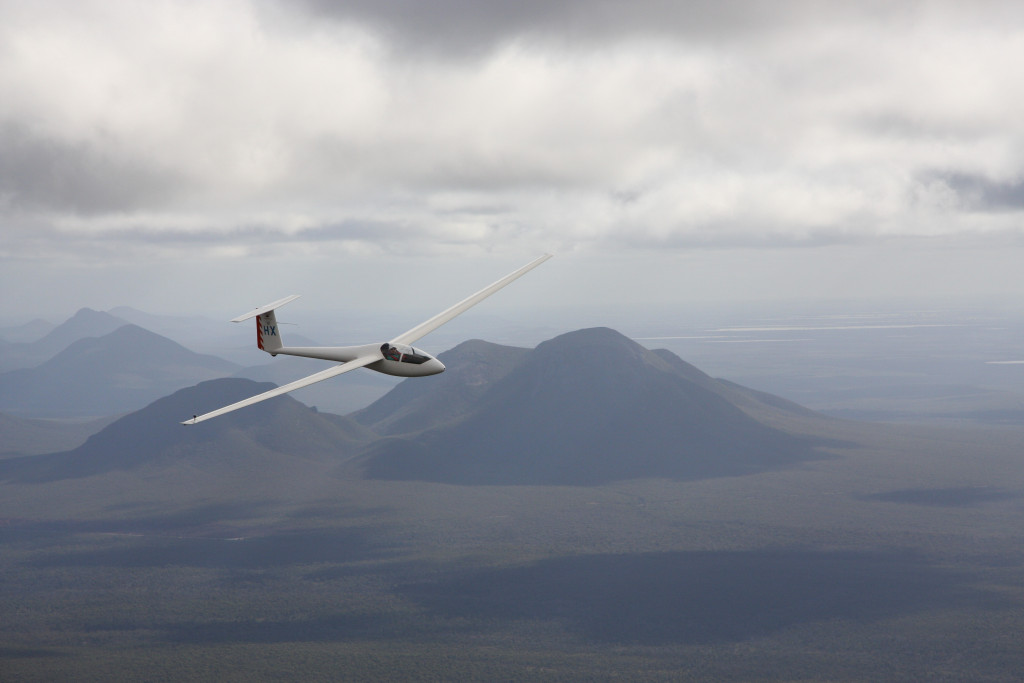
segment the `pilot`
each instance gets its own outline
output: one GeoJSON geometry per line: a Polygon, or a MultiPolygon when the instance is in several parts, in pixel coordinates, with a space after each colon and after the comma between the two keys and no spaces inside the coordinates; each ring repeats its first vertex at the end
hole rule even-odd
{"type": "Polygon", "coordinates": [[[395,361],[400,361],[401,357],[401,352],[395,347],[390,346],[388,343],[384,343],[381,348],[381,350],[385,358],[395,361]]]}

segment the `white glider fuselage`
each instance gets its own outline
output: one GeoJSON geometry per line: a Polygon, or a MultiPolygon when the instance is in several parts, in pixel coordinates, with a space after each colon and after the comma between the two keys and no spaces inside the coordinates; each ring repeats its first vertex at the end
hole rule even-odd
{"type": "Polygon", "coordinates": [[[380,353],[381,358],[363,367],[367,369],[398,377],[418,377],[438,374],[445,371],[445,366],[439,360],[420,350],[409,346],[384,343],[354,346],[334,347],[282,347],[271,352],[272,357],[279,354],[320,359],[344,363],[353,361],[376,353],[380,353]]]}

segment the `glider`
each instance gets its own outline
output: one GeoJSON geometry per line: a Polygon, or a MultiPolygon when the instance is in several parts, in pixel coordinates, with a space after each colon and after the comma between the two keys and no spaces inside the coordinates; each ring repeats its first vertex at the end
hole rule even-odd
{"type": "Polygon", "coordinates": [[[336,361],[338,365],[274,389],[184,421],[182,425],[192,425],[363,367],[385,374],[402,377],[417,377],[438,374],[446,369],[441,362],[420,349],[410,346],[415,342],[525,274],[550,258],[551,254],[545,254],[435,316],[385,343],[340,347],[284,347],[274,311],[300,296],[292,295],[257,308],[231,320],[236,323],[256,317],[257,347],[273,356],[280,354],[336,361]]]}

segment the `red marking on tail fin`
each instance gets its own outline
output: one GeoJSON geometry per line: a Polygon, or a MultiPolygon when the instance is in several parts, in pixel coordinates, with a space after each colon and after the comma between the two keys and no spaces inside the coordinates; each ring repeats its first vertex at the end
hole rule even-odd
{"type": "Polygon", "coordinates": [[[260,350],[264,350],[264,347],[262,331],[262,323],[261,316],[257,314],[256,318],[257,332],[257,345],[260,350]]]}

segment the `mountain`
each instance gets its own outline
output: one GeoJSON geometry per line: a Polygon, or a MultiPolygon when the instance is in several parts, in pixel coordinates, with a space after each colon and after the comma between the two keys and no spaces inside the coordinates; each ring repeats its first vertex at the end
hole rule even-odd
{"type": "MultiPolygon", "coordinates": [[[[441,355],[449,371],[436,377],[405,381],[352,419],[313,411],[290,397],[280,397],[187,429],[177,424],[183,419],[267,390],[273,386],[236,378],[207,381],[172,394],[120,419],[70,452],[4,460],[0,469],[9,478],[37,481],[184,463],[193,468],[247,468],[255,461],[283,476],[291,469],[308,472],[311,460],[372,478],[470,484],[588,485],[640,477],[685,479],[748,474],[824,456],[814,449],[822,443],[786,430],[801,421],[823,419],[782,399],[712,378],[667,351],[650,351],[609,328],[596,328],[564,334],[529,350],[472,340],[441,355]]],[[[187,375],[223,371],[226,361],[192,353],[169,340],[129,324],[102,338],[80,340],[39,368],[3,375],[3,401],[70,412],[134,401],[170,382],[188,383],[187,375]]]]}
{"type": "Polygon", "coordinates": [[[827,421],[825,417],[796,403],[772,394],[755,390],[723,379],[712,378],[666,349],[656,349],[652,352],[667,363],[677,374],[715,393],[741,409],[755,419],[766,424],[779,424],[790,428],[795,420],[805,421],[809,420],[816,423],[827,421]]]}
{"type": "MultiPolygon", "coordinates": [[[[239,349],[251,350],[256,348],[254,324],[232,324],[225,320],[217,320],[195,315],[187,316],[162,315],[149,313],[127,306],[119,306],[110,310],[111,314],[180,343],[197,352],[222,356],[231,359],[237,358],[239,349]]],[[[295,346],[317,346],[322,344],[296,332],[293,328],[289,328],[287,334],[287,344],[295,346]]]]}
{"type": "Polygon", "coordinates": [[[31,342],[39,339],[52,331],[56,326],[50,322],[40,319],[35,319],[22,325],[0,328],[0,339],[13,343],[22,343],[31,342]]]}
{"type": "Polygon", "coordinates": [[[0,371],[8,371],[16,369],[32,367],[50,358],[78,340],[105,335],[126,324],[126,321],[108,313],[82,308],[73,316],[36,341],[29,343],[12,343],[3,347],[4,352],[0,359],[0,371]]]}
{"type": "MultiPolygon", "coordinates": [[[[589,485],[630,478],[661,477],[684,479],[748,474],[822,457],[809,438],[788,433],[752,417],[760,412],[783,424],[782,416],[807,417],[800,406],[715,380],[666,351],[652,352],[609,328],[594,328],[561,335],[521,354],[513,367],[474,396],[461,418],[445,407],[445,387],[438,386],[433,397],[421,396],[400,419],[406,425],[431,424],[430,413],[442,415],[444,420],[434,428],[401,438],[387,438],[371,446],[359,461],[366,476],[379,479],[420,480],[464,484],[526,484],[589,485]]],[[[401,408],[388,396],[359,414],[366,424],[379,423],[386,404],[393,412],[401,408]]],[[[489,359],[497,365],[508,352],[491,348],[489,359]]]]}
{"type": "Polygon", "coordinates": [[[373,437],[366,429],[345,418],[320,414],[287,396],[278,397],[198,425],[183,426],[179,423],[187,418],[271,389],[273,385],[231,378],[206,381],[176,392],[117,420],[91,437],[82,446],[67,452],[0,460],[0,478],[13,481],[38,482],[94,476],[112,472],[145,469],[150,472],[178,467],[205,472],[221,469],[236,480],[251,475],[255,467],[274,470],[281,474],[301,470],[303,464],[325,460],[332,464],[350,455],[366,440],[373,437]]]}
{"type": "Polygon", "coordinates": [[[370,427],[383,436],[416,432],[457,420],[470,411],[493,383],[506,375],[529,353],[528,349],[500,345],[478,340],[469,340],[437,356],[446,366],[445,372],[426,381],[404,381],[379,400],[352,415],[355,420],[370,427]]]}
{"type": "Polygon", "coordinates": [[[132,324],[141,326],[169,337],[171,336],[170,332],[174,330],[185,330],[195,327],[215,324],[225,327],[222,323],[200,316],[176,316],[153,314],[127,306],[119,306],[110,309],[109,313],[132,324]]]}
{"type": "Polygon", "coordinates": [[[133,325],[125,325],[106,335],[78,340],[46,362],[34,368],[17,370],[0,375],[0,411],[20,416],[43,417],[75,417],[108,415],[128,412],[172,391],[205,380],[230,374],[238,369],[237,365],[216,357],[197,354],[170,340],[133,325]]]}
{"type": "Polygon", "coordinates": [[[84,338],[101,336],[109,333],[126,324],[125,320],[108,313],[87,308],[82,308],[73,316],[37,341],[34,345],[49,354],[56,353],[62,350],[72,343],[84,338]]]}

